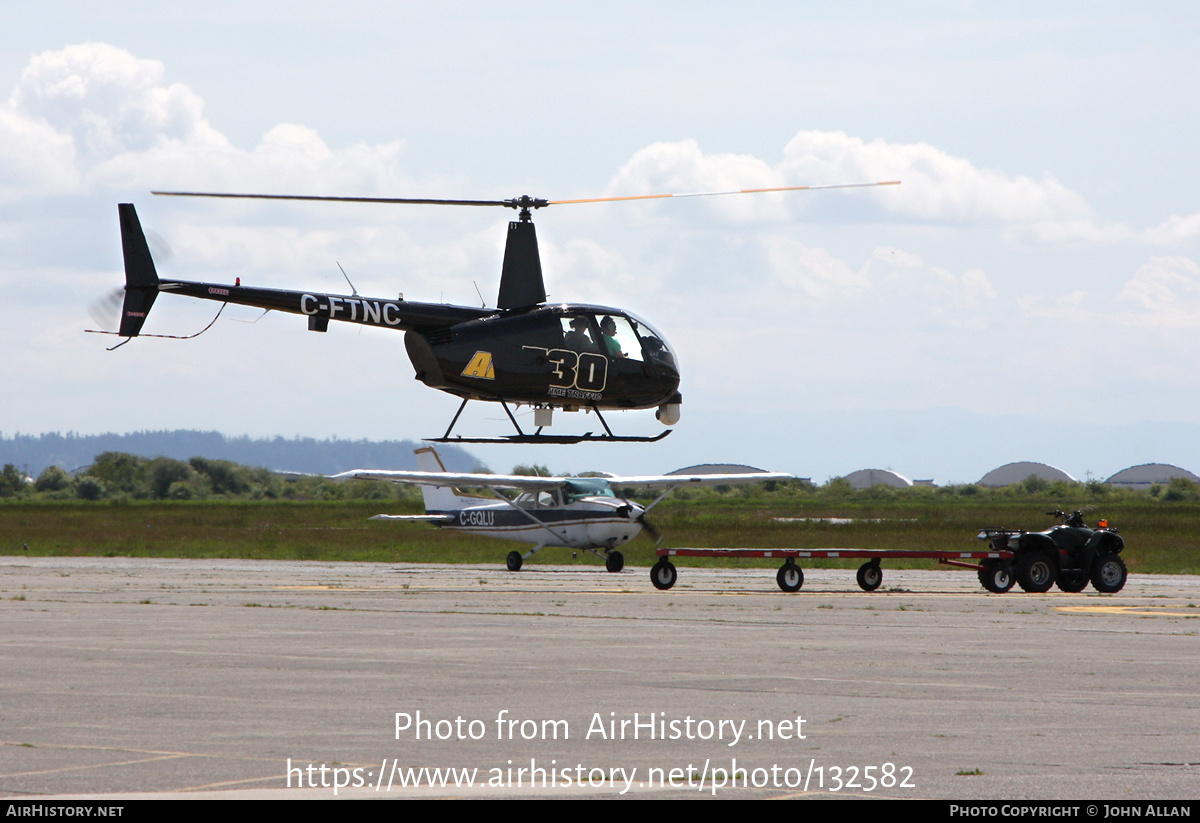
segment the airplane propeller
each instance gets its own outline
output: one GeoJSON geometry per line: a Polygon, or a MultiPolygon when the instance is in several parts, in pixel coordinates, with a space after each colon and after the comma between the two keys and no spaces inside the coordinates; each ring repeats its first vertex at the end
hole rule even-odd
{"type": "Polygon", "coordinates": [[[654,544],[653,548],[657,549],[664,539],[663,535],[653,524],[648,518],[646,512],[644,512],[636,518],[636,522],[638,522],[649,536],[654,539],[654,544]]]}

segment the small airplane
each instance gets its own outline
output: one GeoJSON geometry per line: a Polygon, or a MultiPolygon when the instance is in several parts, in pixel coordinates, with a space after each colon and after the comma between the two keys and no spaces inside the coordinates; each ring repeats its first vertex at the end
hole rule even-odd
{"type": "Polygon", "coordinates": [[[332,476],[336,480],[366,479],[422,485],[426,515],[377,515],[371,520],[422,521],[444,528],[490,537],[536,544],[524,554],[512,550],[505,559],[508,571],[519,571],[526,560],[544,547],[553,546],[588,551],[604,559],[607,572],[620,572],[625,564],[622,553],[616,549],[634,539],[643,529],[662,540],[645,515],[678,486],[693,485],[740,484],[792,478],[789,474],[735,466],[699,466],[662,476],[552,477],[447,472],[433,446],[415,450],[419,471],[354,470],[332,476]],[[648,506],[616,496],[612,486],[664,489],[663,493],[648,506]],[[496,496],[492,498],[464,494],[455,487],[486,488],[496,496]],[[497,490],[516,490],[520,493],[512,501],[497,490]],[[705,469],[724,470],[716,474],[705,469]]]}
{"type": "Polygon", "coordinates": [[[126,338],[116,348],[137,336],[187,338],[179,335],[142,335],[142,328],[159,292],[305,315],[309,331],[326,332],[331,320],[405,331],[405,348],[419,382],[463,399],[446,432],[433,442],[508,442],[575,443],[583,441],[656,441],[671,433],[668,429],[652,437],[614,435],[600,410],[657,409],[655,417],[667,427],[679,422],[681,402],[679,361],[663,335],[640,317],[623,309],[583,304],[548,304],[531,210],[552,205],[892,185],[888,182],[769,188],[668,195],[645,195],[553,201],[524,196],[507,200],[454,200],[180,192],[151,192],[157,195],[267,200],[509,207],[519,211],[518,219],[509,223],[496,308],[412,302],[399,298],[369,298],[358,294],[344,295],[243,286],[239,277],[231,284],[159,279],[133,203],[118,204],[126,279],[118,332],[100,331],[126,338]],[[518,433],[500,438],[449,437],[469,400],[499,402],[518,433]],[[555,409],[595,412],[605,434],[543,435],[555,409]],[[532,406],[536,432],[523,432],[508,404],[532,406]]]}

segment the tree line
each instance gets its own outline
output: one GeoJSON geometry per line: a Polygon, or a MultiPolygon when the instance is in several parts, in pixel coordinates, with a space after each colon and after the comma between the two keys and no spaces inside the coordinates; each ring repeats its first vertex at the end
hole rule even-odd
{"type": "Polygon", "coordinates": [[[420,493],[394,484],[369,481],[336,482],[322,476],[278,474],[265,468],[245,466],[232,461],[198,457],[182,460],[166,457],[145,458],[123,452],[107,451],[99,454],[91,465],[72,474],[57,465],[48,466],[35,478],[28,477],[12,463],[6,464],[0,471],[0,498],[55,500],[202,500],[211,498],[257,500],[392,499],[412,499],[420,493]]]}

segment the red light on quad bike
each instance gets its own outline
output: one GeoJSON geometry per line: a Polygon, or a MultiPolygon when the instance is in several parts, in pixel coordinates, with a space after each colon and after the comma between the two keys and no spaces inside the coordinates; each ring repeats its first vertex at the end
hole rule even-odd
{"type": "Polygon", "coordinates": [[[1108,528],[1108,523],[1107,519],[1100,519],[1098,522],[1098,528],[1108,528]]]}

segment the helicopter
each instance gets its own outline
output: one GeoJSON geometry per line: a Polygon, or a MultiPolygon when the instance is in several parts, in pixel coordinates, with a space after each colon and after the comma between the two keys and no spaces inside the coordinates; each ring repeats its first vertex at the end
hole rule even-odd
{"type": "Polygon", "coordinates": [[[187,339],[183,336],[142,334],[142,328],[158,295],[163,292],[222,302],[214,321],[229,303],[306,316],[309,331],[326,332],[331,320],[405,331],[405,348],[418,381],[463,400],[443,435],[430,442],[510,443],[655,442],[670,434],[669,428],[654,436],[614,435],[601,410],[656,409],[656,418],[668,428],[679,421],[682,400],[678,359],[665,337],[646,321],[625,309],[577,303],[548,304],[532,211],[553,205],[894,185],[900,181],[881,182],[782,187],[678,194],[654,194],[553,201],[525,196],[502,200],[464,200],[154,191],[159,196],[295,201],[504,207],[519,211],[517,219],[509,222],[496,308],[460,306],[361,296],[352,285],[352,295],[243,286],[240,277],[232,284],[160,279],[133,203],[118,204],[126,280],[118,332],[102,331],[126,338],[116,348],[139,336],[187,339]],[[500,438],[450,436],[470,400],[500,403],[517,432],[500,438]],[[555,409],[595,412],[604,434],[544,435],[555,409]],[[523,431],[510,407],[524,405],[533,407],[535,432],[523,431]]]}

